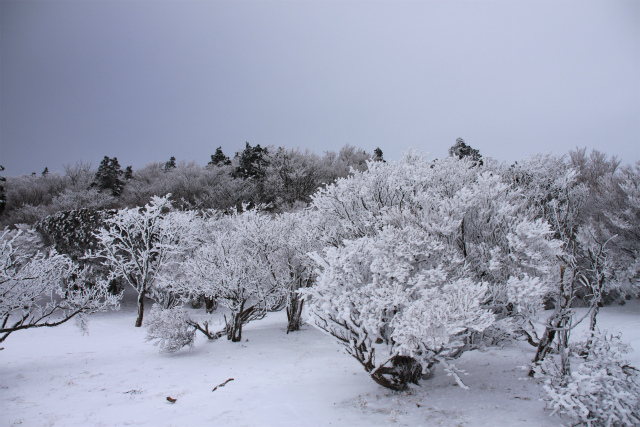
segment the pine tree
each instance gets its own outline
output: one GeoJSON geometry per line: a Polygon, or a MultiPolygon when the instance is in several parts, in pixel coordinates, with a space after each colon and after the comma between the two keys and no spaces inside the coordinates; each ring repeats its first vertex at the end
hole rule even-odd
{"type": "Polygon", "coordinates": [[[236,153],[236,157],[238,160],[239,164],[233,174],[234,178],[240,177],[244,179],[251,178],[255,178],[260,179],[264,178],[266,171],[266,167],[270,164],[265,158],[268,154],[268,150],[265,148],[261,148],[259,144],[253,147],[246,141],[246,146],[244,151],[236,153]]]}
{"type": "Polygon", "coordinates": [[[133,173],[132,166],[130,165],[126,167],[124,173],[124,177],[125,181],[127,181],[133,179],[133,173]]]}
{"type": "Polygon", "coordinates": [[[211,155],[211,160],[208,164],[208,166],[218,166],[229,165],[231,164],[231,160],[223,153],[221,147],[218,147],[214,155],[211,155]]]}
{"type": "Polygon", "coordinates": [[[385,162],[384,158],[383,157],[383,153],[382,151],[378,146],[374,151],[373,159],[374,161],[385,162]]]}
{"type": "Polygon", "coordinates": [[[124,187],[124,183],[120,178],[123,173],[116,157],[111,159],[107,156],[105,156],[100,165],[96,173],[91,187],[97,187],[101,192],[105,190],[111,190],[112,195],[116,197],[120,195],[124,187]]]}
{"type": "MultiPolygon", "coordinates": [[[[3,184],[6,180],[6,178],[2,176],[0,176],[0,215],[2,214],[5,208],[6,204],[6,197],[3,184]]],[[[4,171],[5,168],[1,165],[0,166],[0,172],[4,171]]]]}
{"type": "Polygon", "coordinates": [[[169,161],[166,162],[164,167],[164,171],[167,172],[171,170],[176,168],[176,158],[173,156],[172,156],[169,161]]]}
{"type": "Polygon", "coordinates": [[[477,149],[474,149],[466,144],[462,138],[457,138],[456,143],[449,148],[449,157],[457,157],[461,159],[468,157],[473,160],[476,165],[482,166],[483,164],[482,156],[477,149]]]}

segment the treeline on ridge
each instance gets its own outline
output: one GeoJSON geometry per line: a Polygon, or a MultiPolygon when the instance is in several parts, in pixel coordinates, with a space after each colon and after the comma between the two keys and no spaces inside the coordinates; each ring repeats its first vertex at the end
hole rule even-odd
{"type": "Polygon", "coordinates": [[[135,172],[130,165],[123,169],[117,158],[105,156],[97,169],[82,161],[64,166],[64,174],[50,173],[47,168],[39,175],[35,173],[19,177],[3,177],[0,183],[0,225],[33,224],[46,217],[64,211],[79,209],[118,209],[145,205],[153,197],[171,193],[174,206],[183,209],[213,209],[222,210],[247,204],[266,204],[273,211],[286,211],[308,204],[311,195],[321,186],[347,176],[352,168],[360,171],[367,170],[366,160],[382,160],[382,150],[376,149],[373,155],[349,145],[344,146],[339,152],[329,151],[320,156],[308,151],[278,147],[251,146],[247,141],[245,148],[230,158],[218,147],[205,167],[194,162],[178,161],[173,156],[167,162],[153,162],[135,172]]]}

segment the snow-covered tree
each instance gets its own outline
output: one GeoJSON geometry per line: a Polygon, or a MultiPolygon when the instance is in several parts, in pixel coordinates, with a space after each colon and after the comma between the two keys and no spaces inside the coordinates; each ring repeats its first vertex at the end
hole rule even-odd
{"type": "MultiPolygon", "coordinates": [[[[281,284],[274,280],[266,255],[256,250],[256,245],[264,242],[248,240],[248,230],[268,225],[255,211],[246,214],[235,212],[226,216],[214,216],[208,222],[205,235],[201,236],[203,243],[181,264],[179,274],[165,280],[174,291],[186,295],[214,298],[231,311],[231,317],[227,320],[225,331],[228,339],[234,342],[241,340],[243,326],[250,321],[263,318],[267,312],[282,309],[287,300],[281,284]]],[[[209,337],[213,337],[206,328],[199,328],[209,337]]],[[[266,229],[260,231],[266,233],[266,229]]]]}
{"type": "Polygon", "coordinates": [[[96,187],[101,191],[110,190],[112,195],[115,197],[119,196],[122,192],[125,183],[121,179],[123,172],[119,163],[116,157],[110,159],[108,156],[105,156],[99,166],[94,177],[94,181],[92,182],[91,187],[96,187]]]}
{"type": "Polygon", "coordinates": [[[274,289],[279,289],[286,296],[288,325],[287,332],[299,330],[302,322],[301,318],[304,301],[303,295],[297,291],[311,286],[314,279],[314,264],[306,253],[319,250],[321,246],[312,225],[310,216],[306,211],[273,215],[262,213],[255,209],[243,213],[240,219],[239,229],[253,258],[260,258],[269,270],[265,280],[269,280],[274,289]]]}
{"type": "Polygon", "coordinates": [[[620,289],[620,283],[624,276],[628,279],[629,265],[633,265],[633,250],[627,250],[635,245],[620,242],[617,232],[624,236],[627,232],[615,225],[628,226],[636,222],[620,220],[626,215],[632,214],[622,188],[624,179],[614,173],[619,163],[615,158],[609,160],[601,153],[595,152],[587,159],[584,149],[570,153],[571,161],[567,163],[566,158],[540,154],[501,170],[506,182],[520,189],[536,217],[547,221],[555,238],[562,242],[562,253],[558,256],[559,275],[547,295],[547,299],[553,305],[553,311],[545,323],[545,329],[540,338],[532,332],[528,341],[538,347],[533,365],[540,363],[552,350],[552,346],[557,343],[563,355],[564,372],[570,371],[567,349],[570,332],[582,319],[575,318],[572,307],[577,299],[589,306],[590,331],[594,331],[599,308],[605,303],[606,297],[620,289]]]}
{"type": "Polygon", "coordinates": [[[260,180],[264,179],[265,174],[265,170],[268,165],[268,159],[267,161],[268,152],[268,148],[262,148],[258,143],[254,148],[246,141],[246,148],[241,152],[237,152],[235,156],[238,162],[238,165],[234,172],[234,177],[245,179],[254,178],[252,179],[260,180]]]}
{"type": "Polygon", "coordinates": [[[568,416],[578,421],[571,425],[578,426],[611,427],[640,426],[640,370],[630,365],[624,354],[630,352],[630,347],[622,342],[619,337],[595,331],[591,333],[585,345],[574,347],[574,355],[578,364],[576,369],[566,374],[553,360],[547,360],[537,371],[544,371],[547,407],[552,413],[568,416]]]}
{"type": "Polygon", "coordinates": [[[55,247],[58,252],[70,256],[73,261],[78,262],[82,265],[84,254],[89,250],[95,251],[98,247],[98,241],[95,235],[95,231],[105,226],[105,219],[115,214],[116,210],[98,210],[86,208],[62,211],[47,217],[35,224],[34,228],[44,236],[46,241],[55,247]]]}
{"type": "Polygon", "coordinates": [[[93,313],[118,308],[120,295],[109,294],[106,280],[91,285],[85,282],[86,271],[78,268],[67,256],[61,255],[52,250],[48,252],[33,251],[34,237],[22,230],[11,232],[5,229],[0,238],[0,343],[4,341],[11,333],[26,329],[57,326],[75,318],[80,327],[86,327],[86,316],[93,313]]]}
{"type": "Polygon", "coordinates": [[[184,307],[179,306],[168,308],[164,308],[159,304],[154,304],[148,316],[147,322],[147,333],[146,340],[152,342],[159,347],[161,353],[173,353],[186,346],[193,348],[196,336],[195,334],[196,330],[188,313],[184,307]]]}
{"type": "Polygon", "coordinates": [[[457,138],[455,144],[449,148],[449,156],[456,157],[460,159],[465,158],[469,158],[476,164],[482,166],[483,164],[482,156],[477,149],[474,149],[466,144],[463,138],[457,138]]]}
{"type": "Polygon", "coordinates": [[[231,160],[225,155],[224,154],[221,148],[221,146],[220,146],[216,148],[215,154],[211,155],[211,159],[209,163],[207,165],[208,167],[217,166],[224,166],[229,165],[231,164],[231,160]]]}
{"type": "Polygon", "coordinates": [[[334,336],[346,346],[348,352],[360,361],[375,381],[387,387],[401,389],[439,361],[446,363],[482,341],[482,333],[492,329],[491,336],[526,327],[531,317],[541,306],[552,279],[555,256],[559,253],[560,243],[552,238],[548,224],[527,208],[525,197],[516,189],[503,182],[501,177],[467,159],[450,158],[429,162],[416,153],[408,153],[400,163],[369,162],[369,170],[338,182],[315,194],[313,203],[326,244],[333,246],[314,256],[320,267],[318,283],[308,291],[316,324],[334,336]]]}
{"type": "Polygon", "coordinates": [[[138,293],[138,315],[134,326],[141,327],[144,313],[144,298],[150,295],[156,278],[169,266],[173,260],[196,243],[192,237],[194,212],[171,211],[170,194],[163,197],[153,197],[150,203],[141,208],[122,209],[113,216],[105,220],[106,226],[96,234],[100,247],[98,251],[87,256],[99,258],[111,271],[111,278],[121,278],[138,293]]]}
{"type": "MultiPolygon", "coordinates": [[[[533,361],[534,365],[540,363],[552,349],[556,341],[565,355],[571,329],[575,328],[572,305],[577,295],[577,290],[581,283],[587,283],[585,259],[579,236],[584,225],[583,211],[588,200],[588,187],[578,182],[578,173],[563,158],[549,155],[538,154],[509,167],[501,166],[501,172],[504,180],[512,186],[518,188],[525,198],[528,207],[536,219],[543,220],[549,224],[550,230],[556,241],[561,242],[561,252],[557,254],[555,278],[546,291],[545,299],[553,305],[553,312],[544,322],[544,333],[539,337],[534,328],[524,331],[530,344],[538,347],[533,361]]],[[[568,359],[564,356],[563,360],[568,364],[568,359]]],[[[532,368],[530,375],[535,374],[532,368]]]]}
{"type": "Polygon", "coordinates": [[[432,241],[417,228],[409,227],[402,229],[388,227],[378,235],[345,242],[344,246],[326,249],[322,256],[317,255],[316,260],[322,267],[317,284],[306,291],[310,297],[310,307],[316,325],[338,339],[350,354],[357,359],[376,382],[386,387],[401,390],[410,382],[417,382],[423,372],[427,372],[438,359],[454,355],[466,345],[465,339],[473,331],[481,332],[494,322],[494,315],[480,305],[487,291],[487,285],[455,277],[447,270],[450,265],[462,266],[462,261],[454,251],[437,241],[432,241]]]}
{"type": "Polygon", "coordinates": [[[100,192],[96,187],[76,190],[68,189],[53,198],[49,210],[54,214],[61,211],[65,211],[83,209],[103,209],[115,206],[115,198],[108,193],[100,192]]]}
{"type": "Polygon", "coordinates": [[[277,219],[285,224],[284,233],[279,236],[282,246],[279,260],[281,268],[281,283],[284,287],[287,295],[287,305],[286,309],[288,322],[287,332],[299,330],[302,324],[302,313],[305,301],[303,290],[313,285],[316,279],[315,264],[307,254],[318,251],[322,246],[316,231],[312,226],[312,218],[306,210],[293,214],[283,214],[277,219]]]}
{"type": "MultiPolygon", "coordinates": [[[[588,214],[589,240],[589,247],[607,242],[606,248],[609,255],[610,269],[605,285],[605,289],[609,302],[627,295],[634,296],[640,294],[640,161],[633,166],[626,165],[613,173],[602,174],[597,181],[597,186],[591,190],[591,204],[588,214]]],[[[609,166],[608,171],[613,167],[609,166]]]]}
{"type": "Polygon", "coordinates": [[[80,191],[88,188],[92,182],[94,173],[91,171],[92,166],[90,162],[77,161],[72,165],[71,163],[65,164],[63,166],[65,173],[65,177],[68,181],[70,185],[70,189],[74,191],[80,191]]]}
{"type": "Polygon", "coordinates": [[[320,158],[312,152],[302,152],[297,149],[292,150],[280,147],[269,152],[268,160],[269,164],[266,169],[263,200],[272,204],[279,208],[289,208],[298,203],[309,203],[310,195],[314,193],[320,184],[320,158]]]}

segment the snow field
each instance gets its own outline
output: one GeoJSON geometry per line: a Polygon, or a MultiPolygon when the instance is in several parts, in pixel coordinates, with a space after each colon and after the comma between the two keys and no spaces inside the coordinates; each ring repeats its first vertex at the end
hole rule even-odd
{"type": "MultiPolygon", "coordinates": [[[[504,347],[466,353],[455,363],[458,369],[466,371],[461,377],[470,390],[464,390],[439,366],[434,377],[405,392],[392,392],[375,384],[356,360],[345,354],[333,338],[306,324],[300,332],[286,334],[286,315],[282,312],[269,314],[264,320],[251,323],[244,328],[242,343],[232,343],[223,339],[209,343],[200,333],[192,352],[184,349],[173,355],[161,355],[155,346],[144,342],[145,328],[134,328],[135,307],[126,304],[121,311],[95,315],[91,319],[89,336],[82,336],[72,323],[51,329],[39,329],[17,332],[4,342],[5,350],[0,352],[0,426],[385,426],[561,426],[565,420],[549,416],[540,400],[544,392],[535,380],[527,378],[523,367],[533,358],[534,349],[524,343],[508,344],[504,347]],[[213,388],[230,378],[235,379],[212,393],[213,388]],[[175,403],[167,402],[167,396],[177,399],[175,403]]],[[[598,322],[601,328],[623,332],[622,339],[640,348],[640,304],[634,302],[622,307],[609,307],[602,310],[598,322]]],[[[634,352],[628,356],[636,366],[640,364],[640,354],[634,352]]],[[[214,316],[220,320],[225,309],[220,309],[214,316]]],[[[579,340],[580,332],[575,331],[572,337],[579,340]]],[[[204,310],[192,311],[202,317],[204,310]]]]}

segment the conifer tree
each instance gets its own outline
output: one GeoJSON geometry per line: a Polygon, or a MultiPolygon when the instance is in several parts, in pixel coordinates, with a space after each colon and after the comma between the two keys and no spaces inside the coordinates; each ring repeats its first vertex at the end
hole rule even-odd
{"type": "Polygon", "coordinates": [[[384,158],[383,157],[383,153],[382,151],[378,146],[374,151],[373,159],[374,161],[385,162],[384,158]]]}
{"type": "Polygon", "coordinates": [[[100,164],[100,165],[96,173],[91,187],[97,187],[101,192],[105,190],[111,190],[112,195],[116,197],[120,195],[124,187],[124,183],[120,178],[123,174],[123,172],[116,157],[111,159],[106,155],[100,164]]]}
{"type": "Polygon", "coordinates": [[[236,158],[238,158],[238,166],[233,174],[234,178],[238,178],[239,177],[244,179],[251,178],[263,179],[265,177],[266,167],[270,164],[266,159],[268,152],[267,148],[262,148],[259,144],[253,147],[246,141],[246,146],[244,151],[236,153],[236,158]]]}
{"type": "Polygon", "coordinates": [[[172,156],[169,161],[166,162],[164,167],[164,171],[167,172],[171,170],[176,168],[176,158],[173,156],[172,156]]]}
{"type": "MultiPolygon", "coordinates": [[[[3,184],[6,180],[6,178],[2,176],[0,176],[0,215],[2,214],[5,208],[6,204],[6,197],[3,184]]],[[[0,172],[4,171],[5,168],[1,165],[0,166],[0,172]]]]}
{"type": "Polygon", "coordinates": [[[474,149],[466,144],[462,138],[457,138],[456,143],[449,148],[449,157],[457,157],[461,159],[468,157],[477,165],[482,166],[483,164],[482,156],[477,149],[474,149]]]}
{"type": "Polygon", "coordinates": [[[225,155],[224,154],[220,146],[216,150],[215,154],[211,155],[211,160],[208,164],[208,166],[218,166],[229,165],[231,164],[231,160],[225,155]]]}
{"type": "Polygon", "coordinates": [[[132,166],[130,165],[126,167],[124,173],[124,177],[125,181],[127,181],[133,179],[133,173],[132,166]]]}

